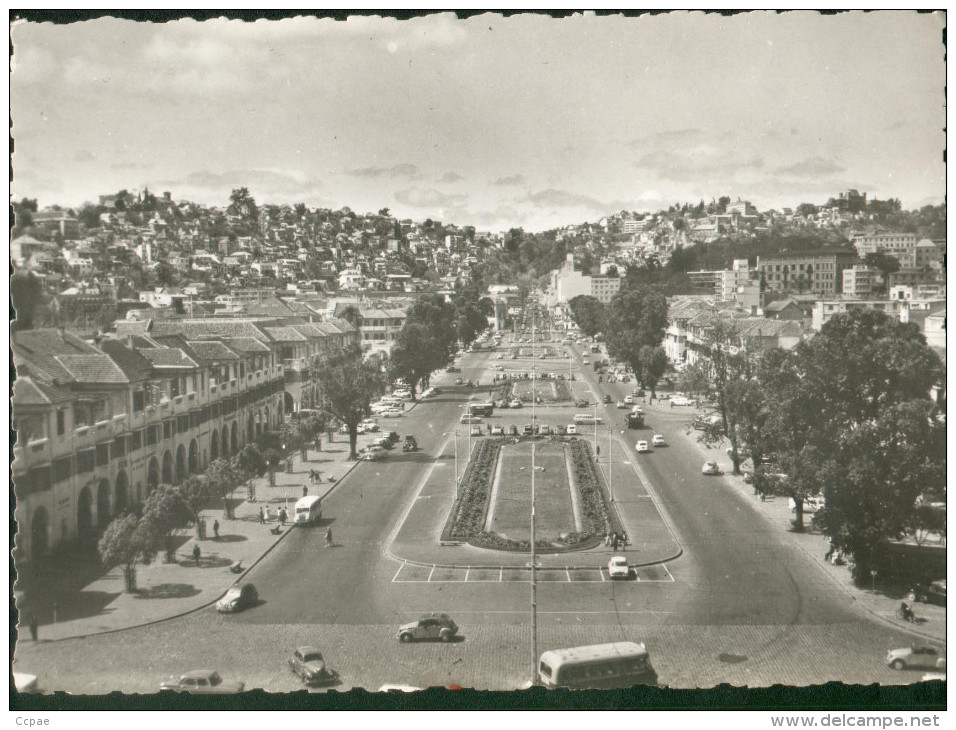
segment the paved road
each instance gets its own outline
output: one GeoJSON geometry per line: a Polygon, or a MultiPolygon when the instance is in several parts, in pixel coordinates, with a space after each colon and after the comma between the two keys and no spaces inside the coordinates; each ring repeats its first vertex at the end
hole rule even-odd
{"type": "MultiPolygon", "coordinates": [[[[49,645],[23,645],[19,650],[26,666],[43,667],[44,685],[79,692],[152,691],[165,676],[190,668],[211,666],[252,686],[281,692],[299,687],[284,665],[289,649],[304,642],[318,645],[343,678],[343,687],[376,687],[386,682],[419,685],[455,683],[487,689],[512,689],[526,682],[531,672],[530,587],[523,573],[443,571],[404,566],[388,555],[390,541],[412,501],[428,496],[419,489],[430,479],[448,479],[449,460],[437,467],[432,457],[448,443],[467,391],[454,388],[389,425],[400,433],[415,433],[423,450],[420,454],[391,454],[386,462],[360,464],[325,503],[326,524],[316,530],[295,530],[249,575],[265,601],[257,608],[236,616],[219,616],[211,608],[185,618],[109,636],[49,645]],[[462,627],[462,640],[451,644],[398,644],[396,626],[423,611],[451,612],[462,627]],[[332,526],[335,548],[324,548],[324,526],[332,526]]],[[[757,685],[835,681],[893,683],[919,680],[920,672],[896,673],[882,665],[886,649],[912,643],[908,637],[873,622],[850,606],[850,599],[719,478],[702,477],[699,445],[685,435],[688,413],[651,411],[649,432],[663,433],[672,445],[646,457],[632,454],[636,431],[617,436],[619,449],[630,448],[632,456],[615,479],[617,500],[644,499],[639,476],[659,502],[684,548],[683,556],[633,582],[612,583],[589,573],[543,573],[538,590],[538,649],[625,639],[647,641],[663,683],[681,687],[710,686],[722,682],[757,685]]],[[[462,377],[488,381],[488,354],[469,356],[462,377]]],[[[563,421],[572,410],[540,409],[540,417],[563,421]]]]}

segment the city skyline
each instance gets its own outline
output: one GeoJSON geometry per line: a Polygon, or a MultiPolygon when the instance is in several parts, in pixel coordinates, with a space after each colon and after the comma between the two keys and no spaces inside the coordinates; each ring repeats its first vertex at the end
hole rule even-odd
{"type": "Polygon", "coordinates": [[[170,191],[175,198],[225,207],[232,188],[247,187],[257,201],[372,211],[387,207],[398,217],[442,220],[498,230],[516,226],[537,230],[589,220],[624,209],[646,211],[723,195],[750,200],[762,209],[823,201],[850,187],[876,198],[898,197],[906,209],[942,201],[945,190],[944,15],[890,12],[837,14],[755,12],[731,16],[679,13],[625,18],[476,15],[462,21],[449,12],[408,20],[372,17],[270,21],[180,20],[162,25],[110,18],[60,25],[15,21],[12,28],[11,112],[15,142],[13,196],[76,207],[122,188],[170,191]]]}

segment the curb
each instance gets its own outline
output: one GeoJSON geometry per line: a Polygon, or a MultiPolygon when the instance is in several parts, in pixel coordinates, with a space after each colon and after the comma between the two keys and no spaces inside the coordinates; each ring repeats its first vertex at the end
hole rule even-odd
{"type": "MultiPolygon", "coordinates": [[[[286,537],[293,531],[294,524],[286,530],[275,540],[244,570],[240,576],[227,586],[226,590],[219,593],[210,601],[178,613],[119,628],[96,631],[53,639],[45,639],[42,643],[55,643],[117,633],[159,624],[196,613],[213,605],[219,601],[230,588],[241,582],[248,572],[257,565],[286,537]]],[[[323,496],[323,500],[332,493],[358,464],[360,460],[355,460],[346,470],[342,477],[332,484],[329,490],[323,496]]]]}
{"type": "MultiPolygon", "coordinates": [[[[946,645],[946,640],[924,631],[914,628],[909,624],[904,624],[887,617],[873,609],[861,603],[858,594],[860,589],[849,587],[829,571],[824,565],[817,561],[807,548],[798,541],[793,541],[793,546],[806,556],[810,562],[844,593],[849,597],[853,609],[864,613],[888,627],[930,641],[946,645]]],[[[752,502],[735,481],[728,483],[734,493],[744,501],[769,524],[776,528],[776,522],[758,503],[752,502]]],[[[720,476],[728,478],[735,476],[728,472],[720,476]]],[[[700,443],[696,444],[700,450],[700,443]]]]}

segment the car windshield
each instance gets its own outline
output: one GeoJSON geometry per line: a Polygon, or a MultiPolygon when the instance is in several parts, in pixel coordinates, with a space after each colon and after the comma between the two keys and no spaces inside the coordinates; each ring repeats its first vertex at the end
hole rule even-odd
{"type": "Polygon", "coordinates": [[[323,660],[321,653],[317,652],[311,652],[303,654],[303,662],[322,662],[323,660]]]}
{"type": "Polygon", "coordinates": [[[240,598],[241,589],[238,587],[233,587],[228,590],[223,599],[230,600],[234,600],[240,598]]]}

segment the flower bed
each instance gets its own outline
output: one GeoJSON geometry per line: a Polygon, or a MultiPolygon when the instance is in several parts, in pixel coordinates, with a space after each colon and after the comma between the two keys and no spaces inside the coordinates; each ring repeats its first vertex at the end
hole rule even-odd
{"type": "MultiPolygon", "coordinates": [[[[442,539],[463,541],[478,547],[524,552],[530,551],[530,540],[513,539],[497,533],[484,531],[497,462],[502,444],[508,442],[502,439],[486,439],[479,442],[462,478],[461,496],[443,533],[442,539]]],[[[581,499],[584,526],[581,532],[562,533],[559,537],[536,541],[536,551],[551,552],[591,546],[597,543],[610,528],[610,518],[587,442],[572,437],[569,442],[574,473],[581,499]]]]}

